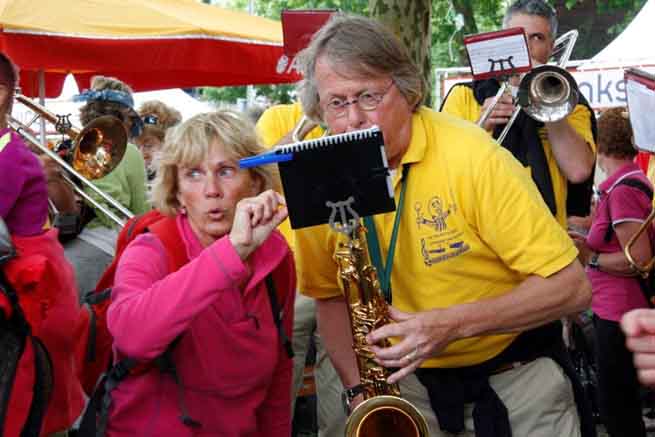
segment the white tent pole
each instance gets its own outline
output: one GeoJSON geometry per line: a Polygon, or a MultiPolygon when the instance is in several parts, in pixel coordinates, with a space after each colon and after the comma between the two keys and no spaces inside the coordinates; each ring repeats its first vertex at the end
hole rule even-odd
{"type": "MultiPolygon", "coordinates": [[[[247,109],[251,108],[254,104],[255,96],[256,98],[256,93],[253,85],[248,85],[246,88],[246,109],[247,109]]],[[[248,12],[250,15],[254,15],[254,2],[253,0],[249,0],[248,5],[248,12]]]]}
{"type": "MultiPolygon", "coordinates": [[[[45,106],[45,79],[44,70],[39,70],[38,75],[38,83],[39,101],[40,105],[45,106]]],[[[40,117],[40,137],[42,145],[46,146],[47,143],[46,138],[46,123],[44,117],[40,117]]]]}

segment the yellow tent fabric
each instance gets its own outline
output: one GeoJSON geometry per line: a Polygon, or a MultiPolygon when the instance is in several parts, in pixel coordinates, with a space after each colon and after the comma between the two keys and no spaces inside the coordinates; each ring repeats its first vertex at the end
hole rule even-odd
{"type": "Polygon", "coordinates": [[[282,45],[282,31],[280,22],[260,17],[207,5],[193,0],[0,0],[0,22],[5,32],[45,33],[59,35],[69,35],[91,37],[141,38],[148,37],[202,35],[210,37],[233,38],[278,44],[282,45]]]}

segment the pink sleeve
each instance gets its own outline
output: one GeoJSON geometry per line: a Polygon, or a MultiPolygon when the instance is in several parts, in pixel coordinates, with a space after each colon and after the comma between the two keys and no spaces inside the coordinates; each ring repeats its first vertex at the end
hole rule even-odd
{"type": "Polygon", "coordinates": [[[609,198],[609,209],[611,216],[611,221],[613,226],[625,221],[642,222],[648,215],[651,208],[651,200],[640,190],[636,188],[624,185],[617,185],[611,192],[609,198]]]}
{"type": "MultiPolygon", "coordinates": [[[[261,429],[267,431],[267,435],[273,437],[288,437],[291,433],[291,390],[293,366],[293,359],[288,356],[285,350],[280,342],[280,349],[279,358],[265,402],[260,409],[261,415],[260,419],[261,429]]],[[[290,252],[281,267],[287,271],[286,290],[286,297],[283,310],[283,329],[288,339],[292,342],[294,307],[296,292],[296,276],[293,258],[290,252]]]]}
{"type": "Polygon", "coordinates": [[[165,250],[157,237],[151,234],[145,234],[137,237],[124,251],[117,268],[111,303],[107,316],[108,328],[114,338],[114,345],[120,353],[139,360],[150,360],[163,353],[168,345],[181,333],[185,331],[195,316],[208,307],[217,297],[219,291],[243,287],[251,274],[236,252],[226,235],[202,251],[200,255],[176,272],[168,274],[168,262],[165,250]]]}

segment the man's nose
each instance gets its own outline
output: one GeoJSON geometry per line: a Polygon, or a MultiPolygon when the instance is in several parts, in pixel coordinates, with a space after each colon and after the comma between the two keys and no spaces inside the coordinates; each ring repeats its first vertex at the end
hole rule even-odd
{"type": "Polygon", "coordinates": [[[349,104],[346,108],[346,115],[348,123],[348,129],[353,130],[360,129],[366,121],[366,116],[365,112],[359,106],[358,102],[356,101],[349,104]]]}

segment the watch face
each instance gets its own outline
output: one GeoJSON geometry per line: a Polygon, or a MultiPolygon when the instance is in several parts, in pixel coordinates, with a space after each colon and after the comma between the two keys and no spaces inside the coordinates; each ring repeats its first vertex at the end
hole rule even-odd
{"type": "Polygon", "coordinates": [[[598,261],[599,255],[600,254],[596,253],[591,257],[589,264],[592,267],[597,268],[598,266],[598,261]]]}

